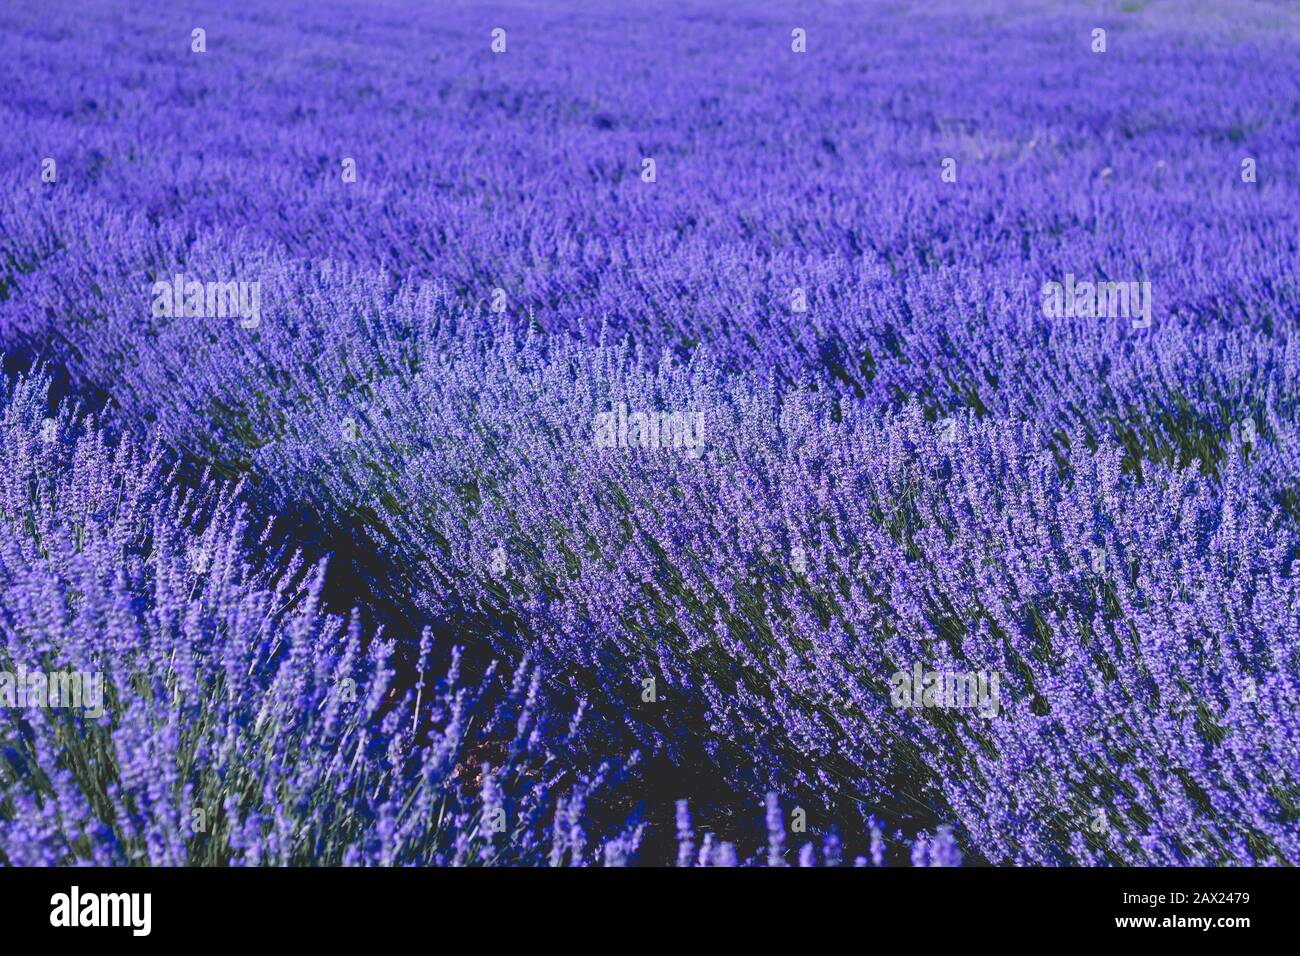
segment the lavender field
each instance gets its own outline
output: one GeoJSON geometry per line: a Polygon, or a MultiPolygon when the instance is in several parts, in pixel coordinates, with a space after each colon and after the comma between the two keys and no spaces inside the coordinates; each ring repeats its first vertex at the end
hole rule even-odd
{"type": "Polygon", "coordinates": [[[1266,866],[1300,865],[1300,8],[1286,0],[866,3],[268,1],[257,5],[61,0],[0,6],[0,865],[1266,866]]]}

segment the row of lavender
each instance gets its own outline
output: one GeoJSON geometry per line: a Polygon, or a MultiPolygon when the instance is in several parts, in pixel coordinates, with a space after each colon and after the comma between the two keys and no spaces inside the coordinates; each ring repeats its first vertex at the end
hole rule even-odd
{"type": "MultiPolygon", "coordinates": [[[[842,12],[803,24],[812,46],[796,55],[779,11],[734,23],[688,8],[666,22],[627,15],[570,21],[563,12],[511,11],[513,46],[493,55],[490,31],[471,10],[440,18],[399,4],[355,15],[285,7],[271,22],[206,21],[204,53],[192,52],[185,18],[131,14],[108,4],[60,13],[7,12],[11,62],[0,117],[14,132],[0,152],[14,179],[0,197],[7,337],[63,344],[61,359],[142,413],[191,361],[224,369],[231,349],[254,363],[266,345],[222,322],[178,329],[141,312],[156,280],[237,281],[261,288],[252,321],[278,327],[308,361],[324,349],[367,350],[370,304],[339,288],[339,272],[384,270],[411,290],[432,282],[460,313],[501,309],[500,323],[577,334],[586,341],[628,333],[649,350],[707,348],[726,369],[748,369],[786,384],[809,378],[875,410],[917,400],[941,416],[962,408],[1125,441],[1135,457],[1216,460],[1231,426],[1267,432],[1294,401],[1297,203],[1287,163],[1298,141],[1293,47],[1261,27],[1231,45],[1154,28],[1135,15],[1111,19],[1105,52],[1092,52],[1092,19],[879,14],[858,22],[842,12]],[[1041,287],[1070,281],[1148,283],[1141,316],[1045,314],[1041,287]],[[115,57],[73,81],[63,65],[92,58],[101,37],[115,57]]],[[[227,427],[200,392],[179,424],[206,432],[227,427]]],[[[387,323],[400,330],[437,321],[417,310],[387,323]]],[[[363,380],[376,363],[363,356],[344,378],[363,380]]],[[[195,386],[235,402],[228,381],[195,386]]]]}
{"type": "MultiPolygon", "coordinates": [[[[877,807],[901,786],[923,805],[970,806],[964,824],[999,856],[1047,860],[1096,813],[1126,804],[1089,775],[1069,781],[1085,755],[1111,770],[1135,752],[1172,776],[1153,778],[1130,823],[1131,859],[1149,859],[1152,833],[1168,841],[1173,859],[1204,838],[1193,796],[1214,795],[1214,821],[1249,818],[1210,840],[1217,847],[1265,829],[1271,846],[1286,846],[1285,800],[1295,772],[1296,534],[1269,488],[1295,468],[1283,445],[1258,433],[1235,436],[1214,476],[1149,460],[1141,478],[1123,469],[1123,449],[1074,434],[1057,454],[1030,426],[968,416],[946,424],[927,421],[915,405],[884,418],[818,393],[755,388],[700,361],[648,370],[627,348],[463,339],[430,349],[427,369],[377,379],[363,403],[308,381],[331,371],[323,363],[287,362],[279,370],[300,400],[273,442],[229,438],[223,461],[247,454],[251,471],[287,500],[307,500],[324,514],[354,516],[427,616],[497,640],[501,652],[538,654],[549,674],[567,676],[571,697],[604,696],[603,712],[625,714],[638,744],[696,761],[702,744],[723,777],[754,770],[753,790],[796,788],[834,820],[858,802],[877,807]],[[1001,675],[1001,713],[955,721],[948,711],[897,709],[887,682],[919,663],[926,669],[1001,675]],[[667,406],[693,410],[662,448],[617,447],[630,420],[667,406]],[[1029,774],[1018,747],[1045,735],[1060,764],[1031,748],[1029,774]],[[1008,820],[995,814],[1013,783],[1018,792],[1008,820]],[[1012,763],[972,772],[989,751],[1012,763]],[[1211,749],[1231,730],[1234,747],[1211,749]],[[599,440],[603,418],[613,442],[599,440]]],[[[267,396],[269,383],[251,382],[233,394],[267,396]]]]}
{"type": "Polygon", "coordinates": [[[1112,16],[1100,50],[1089,18],[938,10],[922,16],[823,11],[799,54],[779,13],[730,22],[699,9],[646,20],[513,10],[504,53],[492,53],[491,26],[467,9],[426,27],[445,39],[427,49],[419,10],[382,6],[362,21],[284,4],[275,18],[209,22],[203,52],[193,52],[186,15],[98,29],[134,55],[75,89],[60,63],[95,36],[96,11],[38,20],[11,10],[13,57],[36,83],[9,81],[5,159],[21,172],[3,194],[1,342],[57,361],[77,383],[107,391],[118,426],[248,480],[264,510],[303,506],[362,541],[386,571],[375,585],[410,615],[542,667],[541,697],[559,713],[589,702],[604,736],[731,781],[746,800],[777,790],[811,816],[813,829],[870,828],[874,811],[923,827],[952,821],[970,850],[993,862],[1244,863],[1300,860],[1297,567],[1297,188],[1283,158],[1296,148],[1294,40],[1259,32],[1211,41],[1135,14],[1112,16]],[[1130,279],[1146,303],[1118,315],[1048,309],[1041,288],[1130,279]],[[235,286],[227,307],[210,314],[212,281],[235,286]],[[48,152],[59,152],[55,182],[38,176],[48,152]],[[959,707],[946,691],[961,681],[974,690],[959,707]]]}
{"type": "MultiPolygon", "coordinates": [[[[429,634],[414,648],[416,683],[404,691],[393,682],[402,648],[379,635],[366,642],[355,614],[350,622],[323,613],[318,599],[323,570],[276,546],[272,527],[251,527],[241,487],[205,478],[197,488],[181,485],[161,446],[116,440],[68,403],[49,408],[49,378],[39,375],[0,384],[0,620],[0,863],[21,866],[68,865],[624,865],[638,858],[644,824],[633,815],[612,828],[589,812],[633,779],[636,761],[592,764],[582,714],[549,714],[539,699],[537,669],[522,668],[505,681],[493,669],[473,686],[461,684],[457,654],[445,679],[431,679],[429,634]]],[[[694,830],[686,800],[677,803],[678,865],[840,865],[848,862],[833,831],[816,845],[804,836],[787,849],[787,817],[774,793],[767,798],[767,848],[742,860],[734,844],[694,830]]],[[[917,838],[909,851],[915,865],[952,866],[962,861],[949,830],[917,838]]],[[[883,830],[874,825],[856,865],[881,865],[885,859],[883,830]]],[[[794,834],[808,832],[795,813],[794,834]]]]}

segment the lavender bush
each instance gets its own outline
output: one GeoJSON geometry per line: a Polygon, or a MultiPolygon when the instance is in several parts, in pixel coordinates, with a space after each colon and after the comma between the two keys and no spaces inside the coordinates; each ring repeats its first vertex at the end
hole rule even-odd
{"type": "Polygon", "coordinates": [[[7,465],[0,484],[0,671],[7,677],[77,673],[99,688],[71,708],[67,699],[5,700],[0,721],[0,861],[13,865],[149,863],[155,865],[585,863],[605,855],[635,853],[637,828],[602,839],[578,811],[624,772],[607,765],[580,777],[551,750],[579,731],[579,721],[554,734],[537,700],[536,677],[524,671],[494,694],[491,673],[480,687],[458,686],[457,667],[442,681],[427,675],[428,637],[421,644],[414,688],[396,691],[393,641],[363,638],[356,616],[348,623],[320,612],[318,597],[322,571],[295,558],[259,564],[247,542],[266,544],[271,532],[249,529],[237,487],[180,487],[155,446],[111,445],[100,430],[65,406],[45,418],[47,381],[22,379],[0,393],[0,443],[7,465]],[[552,819],[566,824],[552,837],[552,819]]]}
{"type": "MultiPolygon", "coordinates": [[[[964,417],[950,427],[927,421],[915,405],[882,420],[797,391],[780,400],[698,365],[636,374],[625,352],[576,349],[546,360],[526,348],[463,375],[450,363],[428,378],[378,391],[372,438],[339,446],[322,486],[333,505],[368,500],[356,456],[396,475],[378,519],[392,534],[394,559],[426,563],[433,612],[501,631],[503,648],[518,641],[612,698],[611,710],[708,728],[704,750],[724,774],[755,770],[754,789],[795,789],[834,816],[903,796],[960,819],[991,858],[1021,861],[1218,862],[1295,857],[1296,534],[1244,461],[1254,446],[1234,446],[1216,478],[1151,462],[1142,478],[1122,470],[1123,448],[1073,435],[1064,458],[1025,425],[964,417]],[[592,428],[605,408],[707,409],[704,448],[602,449],[592,428]],[[890,678],[919,664],[929,671],[1000,674],[1001,712],[899,709],[890,692],[890,678]],[[440,411],[442,428],[436,440],[402,442],[440,411]],[[1102,807],[1109,815],[1104,834],[1080,825],[1102,807]],[[647,707],[642,689],[653,678],[667,701],[647,707]]],[[[638,742],[696,753],[698,738],[661,735],[648,723],[638,742]]],[[[329,442],[321,434],[301,443],[314,458],[329,442]]]]}
{"type": "MultiPolygon", "coordinates": [[[[127,865],[625,865],[637,861],[644,824],[632,818],[604,833],[588,808],[627,785],[637,760],[603,761],[586,773],[578,765],[589,749],[583,714],[549,715],[539,698],[540,672],[524,668],[498,687],[495,665],[476,686],[462,686],[458,651],[445,679],[429,679],[429,632],[418,643],[414,685],[403,694],[394,684],[396,644],[379,636],[366,642],[357,616],[346,622],[319,610],[320,569],[278,552],[261,565],[253,555],[273,540],[272,529],[250,529],[240,489],[204,479],[196,488],[183,488],[160,446],[118,441],[67,404],[47,415],[49,379],[39,375],[0,386],[0,446],[11,466],[0,483],[0,693],[4,718],[0,750],[0,861],[9,865],[127,865]],[[54,689],[61,675],[82,677],[74,700],[54,689]]],[[[679,852],[679,866],[760,863],[706,833],[699,854],[679,852]]],[[[838,836],[826,835],[821,865],[840,865],[838,836]]],[[[784,840],[785,821],[778,808],[768,813],[769,840],[784,840]]],[[[924,852],[917,865],[951,865],[961,857],[924,852]]],[[[786,853],[767,853],[768,865],[786,865],[786,853]]],[[[689,830],[689,811],[683,799],[677,812],[689,830]]],[[[805,865],[813,843],[804,842],[798,859],[805,865]]]]}

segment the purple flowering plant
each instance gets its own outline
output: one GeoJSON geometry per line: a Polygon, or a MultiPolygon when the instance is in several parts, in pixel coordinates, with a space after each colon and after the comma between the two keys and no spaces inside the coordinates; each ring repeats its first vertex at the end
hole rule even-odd
{"type": "MultiPolygon", "coordinates": [[[[546,830],[555,801],[590,799],[623,773],[610,765],[578,777],[555,752],[566,738],[550,732],[527,669],[498,689],[490,672],[476,687],[459,681],[457,661],[443,679],[428,678],[429,636],[419,643],[414,688],[395,688],[394,642],[321,611],[319,596],[324,569],[270,547],[272,530],[251,527],[240,488],[205,479],[184,488],[159,446],[114,441],[65,403],[46,416],[48,380],[37,375],[0,388],[0,443],[7,466],[0,484],[0,672],[102,674],[103,705],[72,707],[64,700],[3,707],[0,717],[0,859],[11,865],[94,864],[213,865],[536,863],[557,852],[546,830]],[[475,754],[500,754],[476,766],[475,754]]],[[[588,863],[581,850],[563,844],[564,862],[588,863]]],[[[635,827],[609,840],[635,849],[635,827]]]]}
{"type": "Polygon", "coordinates": [[[47,708],[1,711],[0,858],[7,862],[884,864],[1250,865],[1300,862],[1300,279],[1294,14],[1252,5],[1229,22],[1136,9],[1111,12],[1100,50],[1093,17],[1063,4],[856,10],[828,5],[801,14],[807,53],[792,46],[790,14],[771,3],[737,19],[685,0],[655,16],[508,5],[508,47],[494,53],[480,17],[394,0],[367,10],[277,3],[205,21],[206,49],[191,49],[187,24],[106,1],[0,12],[4,53],[0,202],[0,346],[15,377],[5,391],[0,670],[103,674],[106,715],[93,719],[47,708]],[[48,377],[97,416],[47,398],[48,377]]]}

